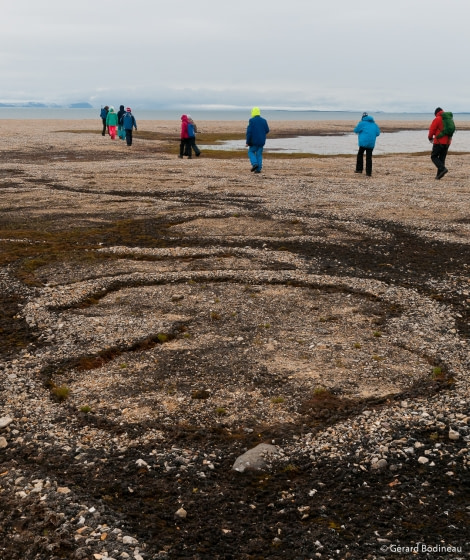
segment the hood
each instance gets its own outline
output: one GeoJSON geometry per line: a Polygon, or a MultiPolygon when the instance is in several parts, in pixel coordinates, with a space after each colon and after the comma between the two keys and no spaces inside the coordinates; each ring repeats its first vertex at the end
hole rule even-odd
{"type": "Polygon", "coordinates": [[[254,107],[251,112],[251,117],[259,116],[261,115],[260,110],[258,107],[254,107]]]}
{"type": "Polygon", "coordinates": [[[114,107],[111,106],[109,109],[110,114],[111,113],[114,113],[115,111],[114,107]]]}
{"type": "Polygon", "coordinates": [[[120,105],[120,111],[124,111],[124,105],[120,105]]]}
{"type": "Polygon", "coordinates": [[[361,121],[362,120],[368,122],[375,122],[373,117],[369,115],[362,117],[361,121]]]}
{"type": "Polygon", "coordinates": [[[181,117],[181,121],[188,121],[188,118],[186,114],[183,114],[181,117]]]}

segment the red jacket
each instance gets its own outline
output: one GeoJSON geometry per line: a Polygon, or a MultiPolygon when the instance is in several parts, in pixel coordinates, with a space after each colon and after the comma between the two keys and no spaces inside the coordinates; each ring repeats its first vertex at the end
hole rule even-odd
{"type": "Polygon", "coordinates": [[[180,138],[182,139],[186,139],[189,137],[188,134],[188,120],[187,115],[182,115],[181,118],[181,134],[180,138]]]}
{"type": "Polygon", "coordinates": [[[452,138],[448,136],[443,136],[440,138],[436,138],[443,129],[443,125],[442,116],[443,110],[437,113],[435,118],[432,122],[429,129],[428,138],[431,141],[435,144],[451,145],[452,138]]]}

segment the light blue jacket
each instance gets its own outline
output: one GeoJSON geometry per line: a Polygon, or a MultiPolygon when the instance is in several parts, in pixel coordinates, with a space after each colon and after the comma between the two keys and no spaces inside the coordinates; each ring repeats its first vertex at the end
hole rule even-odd
{"type": "Polygon", "coordinates": [[[367,148],[375,148],[376,139],[380,134],[380,130],[374,120],[371,116],[368,115],[363,117],[361,121],[357,125],[354,130],[354,133],[358,134],[358,143],[360,147],[367,148]]]}

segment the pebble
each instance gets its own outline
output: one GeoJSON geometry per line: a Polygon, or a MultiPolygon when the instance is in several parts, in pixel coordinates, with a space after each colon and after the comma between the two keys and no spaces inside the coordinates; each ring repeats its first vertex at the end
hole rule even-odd
{"type": "Polygon", "coordinates": [[[10,416],[0,417],[0,429],[6,428],[7,426],[13,422],[13,418],[10,417],[10,416]]]}
{"type": "Polygon", "coordinates": [[[180,508],[176,511],[175,515],[180,518],[183,519],[185,519],[187,516],[187,512],[184,508],[180,508]]]}
{"type": "Polygon", "coordinates": [[[380,459],[376,461],[372,461],[372,463],[371,465],[373,469],[380,470],[387,468],[388,464],[387,460],[385,459],[380,459]]]}

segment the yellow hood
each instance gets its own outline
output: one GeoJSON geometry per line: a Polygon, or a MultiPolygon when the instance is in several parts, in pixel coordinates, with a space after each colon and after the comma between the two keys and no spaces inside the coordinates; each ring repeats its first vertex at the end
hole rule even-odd
{"type": "Polygon", "coordinates": [[[251,117],[260,116],[260,109],[258,107],[254,107],[251,112],[251,117]]]}

